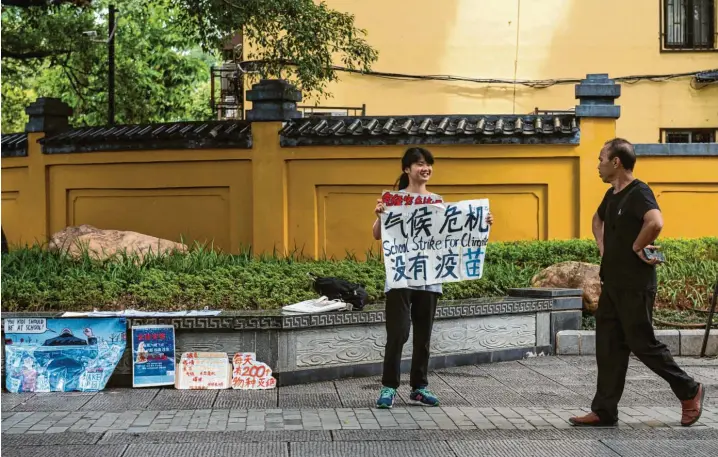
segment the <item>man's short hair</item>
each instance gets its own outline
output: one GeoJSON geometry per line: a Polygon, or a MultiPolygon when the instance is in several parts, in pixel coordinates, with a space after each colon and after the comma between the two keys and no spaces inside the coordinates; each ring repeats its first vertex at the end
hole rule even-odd
{"type": "Polygon", "coordinates": [[[636,162],[636,157],[634,147],[629,141],[622,138],[615,138],[608,141],[603,145],[607,150],[609,160],[618,157],[624,169],[631,171],[633,170],[636,162]]]}

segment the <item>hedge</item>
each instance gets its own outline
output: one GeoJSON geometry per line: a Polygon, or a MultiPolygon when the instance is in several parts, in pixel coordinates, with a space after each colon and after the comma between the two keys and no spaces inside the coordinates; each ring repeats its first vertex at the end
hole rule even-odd
{"type": "MultiPolygon", "coordinates": [[[[344,260],[302,260],[294,255],[282,258],[274,256],[228,255],[198,247],[188,253],[145,258],[142,262],[124,255],[111,261],[98,262],[86,256],[78,260],[34,246],[12,251],[2,257],[2,311],[103,310],[130,308],[149,310],[215,309],[251,310],[275,308],[315,297],[308,273],[339,277],[365,285],[372,301],[383,300],[384,267],[381,259],[371,255],[368,261],[344,260]]],[[[593,242],[589,240],[498,242],[488,244],[484,276],[481,280],[445,284],[444,299],[455,299],[504,295],[509,288],[528,286],[532,277],[543,268],[562,261],[572,260],[599,263],[598,252],[593,242]]],[[[662,240],[668,263],[658,269],[660,283],[658,301],[663,305],[678,308],[705,308],[709,289],[718,277],[718,237],[689,240],[662,240]]]]}

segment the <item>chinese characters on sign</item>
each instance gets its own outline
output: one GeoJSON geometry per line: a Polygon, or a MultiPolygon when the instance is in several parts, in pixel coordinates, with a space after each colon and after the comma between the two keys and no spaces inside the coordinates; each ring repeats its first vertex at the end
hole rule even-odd
{"type": "Polygon", "coordinates": [[[204,390],[209,389],[228,389],[231,383],[231,370],[227,354],[223,352],[188,352],[181,355],[180,366],[176,376],[175,385],[176,389],[204,390]]]}
{"type": "Polygon", "coordinates": [[[483,265],[489,234],[489,226],[486,220],[489,208],[488,198],[451,203],[431,204],[389,205],[381,216],[382,230],[382,246],[387,278],[387,285],[392,288],[404,288],[408,286],[420,286],[448,282],[454,282],[481,278],[483,271],[483,265]]]}
{"type": "Polygon", "coordinates": [[[430,196],[425,196],[404,192],[384,191],[382,195],[382,201],[386,207],[401,206],[410,206],[424,204],[442,203],[442,198],[433,198],[430,196]]]}
{"type": "Polygon", "coordinates": [[[244,390],[271,389],[276,387],[276,380],[272,375],[272,371],[266,363],[256,361],[255,353],[236,353],[233,359],[233,365],[234,367],[232,381],[232,388],[244,390]]]}
{"type": "Polygon", "coordinates": [[[175,342],[174,325],[149,325],[147,326],[133,326],[132,332],[133,378],[133,387],[144,387],[168,385],[173,385],[175,381],[175,342]]]}

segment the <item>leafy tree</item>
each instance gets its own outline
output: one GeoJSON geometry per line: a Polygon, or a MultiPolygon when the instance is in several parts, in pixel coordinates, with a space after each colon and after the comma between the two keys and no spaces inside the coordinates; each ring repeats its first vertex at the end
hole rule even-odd
{"type": "Polygon", "coordinates": [[[163,122],[211,117],[209,67],[217,61],[221,49],[230,37],[240,34],[247,45],[240,56],[252,62],[239,63],[250,79],[260,77],[282,77],[295,83],[306,93],[326,94],[327,83],[339,79],[334,61],[353,69],[368,70],[378,55],[364,39],[366,32],[355,27],[353,16],[332,10],[311,0],[121,0],[2,0],[3,131],[17,131],[25,122],[24,107],[36,96],[58,96],[74,108],[73,123],[77,125],[105,124],[107,113],[107,6],[115,2],[119,8],[116,38],[116,123],[163,122]]]}
{"type": "MultiPolygon", "coordinates": [[[[4,8],[2,16],[3,98],[3,131],[18,131],[26,121],[23,108],[36,96],[58,96],[74,108],[73,123],[77,125],[97,125],[106,123],[108,94],[107,13],[108,0],[95,0],[90,7],[79,7],[69,3],[41,8],[4,8]]],[[[190,119],[206,119],[211,117],[209,86],[209,66],[215,62],[217,56],[200,52],[197,35],[190,35],[176,19],[180,14],[170,0],[124,0],[117,16],[116,43],[116,123],[163,122],[190,119]]]]}

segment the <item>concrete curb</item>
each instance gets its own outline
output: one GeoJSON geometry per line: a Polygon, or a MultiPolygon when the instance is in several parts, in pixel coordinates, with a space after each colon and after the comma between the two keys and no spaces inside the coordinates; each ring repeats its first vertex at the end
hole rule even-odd
{"type": "MultiPolygon", "coordinates": [[[[699,356],[704,336],[706,330],[655,330],[656,338],[661,342],[667,345],[672,355],[677,356],[699,356]]],[[[592,355],[596,354],[595,331],[564,330],[556,333],[556,355],[592,355]]],[[[709,336],[706,352],[707,356],[718,356],[718,331],[712,331],[709,336]]]]}

